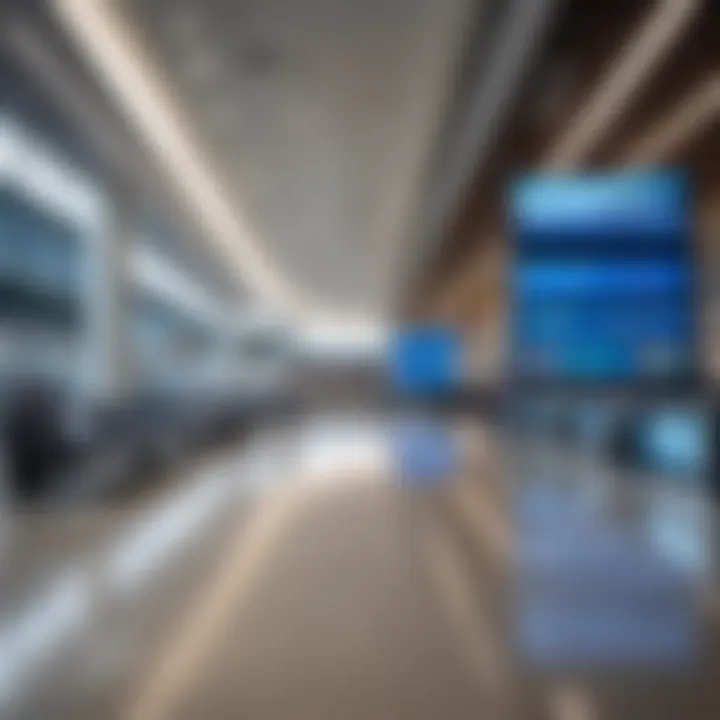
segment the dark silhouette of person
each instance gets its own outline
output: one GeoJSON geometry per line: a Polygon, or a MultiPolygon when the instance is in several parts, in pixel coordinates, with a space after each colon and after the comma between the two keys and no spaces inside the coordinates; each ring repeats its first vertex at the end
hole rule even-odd
{"type": "Polygon", "coordinates": [[[35,380],[24,380],[17,384],[8,406],[4,431],[6,463],[10,478],[11,493],[15,501],[23,504],[37,500],[41,497],[60,458],[62,445],[62,429],[57,399],[47,385],[35,380]]]}

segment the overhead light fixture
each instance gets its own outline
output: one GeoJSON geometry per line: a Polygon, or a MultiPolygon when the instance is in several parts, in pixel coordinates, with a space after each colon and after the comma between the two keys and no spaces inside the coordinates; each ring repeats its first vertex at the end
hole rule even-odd
{"type": "Polygon", "coordinates": [[[570,126],[549,154],[545,165],[553,169],[570,169],[581,163],[606,135],[618,120],[636,92],[647,82],[696,16],[701,6],[700,0],[662,0],[653,7],[647,18],[632,36],[597,88],[571,121],[570,126]]]}
{"type": "Polygon", "coordinates": [[[720,75],[716,75],[696,89],[687,97],[680,100],[677,111],[653,124],[648,133],[629,150],[625,158],[626,163],[641,165],[655,163],[668,157],[720,116],[720,75]]]}
{"type": "Polygon", "coordinates": [[[158,161],[194,211],[224,259],[242,282],[260,298],[293,314],[312,311],[313,303],[288,282],[268,256],[238,208],[236,203],[219,180],[201,151],[169,92],[155,72],[127,21],[114,4],[105,0],[53,0],[52,5],[61,22],[77,43],[158,161]]]}

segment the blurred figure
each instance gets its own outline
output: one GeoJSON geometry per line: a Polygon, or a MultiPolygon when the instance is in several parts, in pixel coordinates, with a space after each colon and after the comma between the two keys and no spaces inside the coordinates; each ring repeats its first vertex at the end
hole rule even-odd
{"type": "Polygon", "coordinates": [[[61,461],[63,450],[62,424],[58,399],[47,384],[35,379],[26,379],[18,383],[10,398],[4,430],[4,443],[9,480],[8,485],[12,501],[23,504],[38,500],[47,486],[50,477],[61,461]]]}

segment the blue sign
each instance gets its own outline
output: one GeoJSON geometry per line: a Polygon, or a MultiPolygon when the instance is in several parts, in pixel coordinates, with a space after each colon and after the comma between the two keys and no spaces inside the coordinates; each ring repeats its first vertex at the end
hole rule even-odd
{"type": "Polygon", "coordinates": [[[523,178],[511,188],[509,212],[516,254],[512,277],[513,325],[513,370],[520,378],[625,380],[647,378],[667,380],[691,375],[695,361],[695,274],[690,247],[691,219],[688,185],[682,173],[633,173],[582,176],[562,175],[536,175],[523,178]]]}
{"type": "Polygon", "coordinates": [[[405,393],[412,395],[432,395],[444,393],[452,389],[457,380],[459,363],[460,345],[456,330],[442,325],[432,326],[413,326],[402,330],[395,337],[391,353],[391,371],[396,388],[405,393]]]}
{"type": "Polygon", "coordinates": [[[539,243],[552,241],[558,234],[581,241],[589,234],[603,235],[605,241],[623,245],[629,239],[633,242],[654,242],[660,236],[667,236],[679,242],[691,231],[691,218],[688,187],[685,177],[681,172],[624,172],[575,175],[546,173],[526,176],[511,187],[510,200],[513,221],[526,242],[539,243]]]}

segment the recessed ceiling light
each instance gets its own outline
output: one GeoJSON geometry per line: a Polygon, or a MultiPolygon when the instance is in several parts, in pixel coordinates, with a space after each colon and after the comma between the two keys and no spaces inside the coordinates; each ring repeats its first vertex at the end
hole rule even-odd
{"type": "Polygon", "coordinates": [[[313,311],[314,301],[296,288],[279,270],[255,232],[199,147],[183,113],[175,106],[173,97],[154,70],[131,23],[114,4],[101,0],[53,0],[53,7],[63,25],[76,40],[88,60],[111,91],[123,112],[134,125],[140,137],[175,184],[224,259],[247,287],[269,302],[295,314],[313,311]]]}

